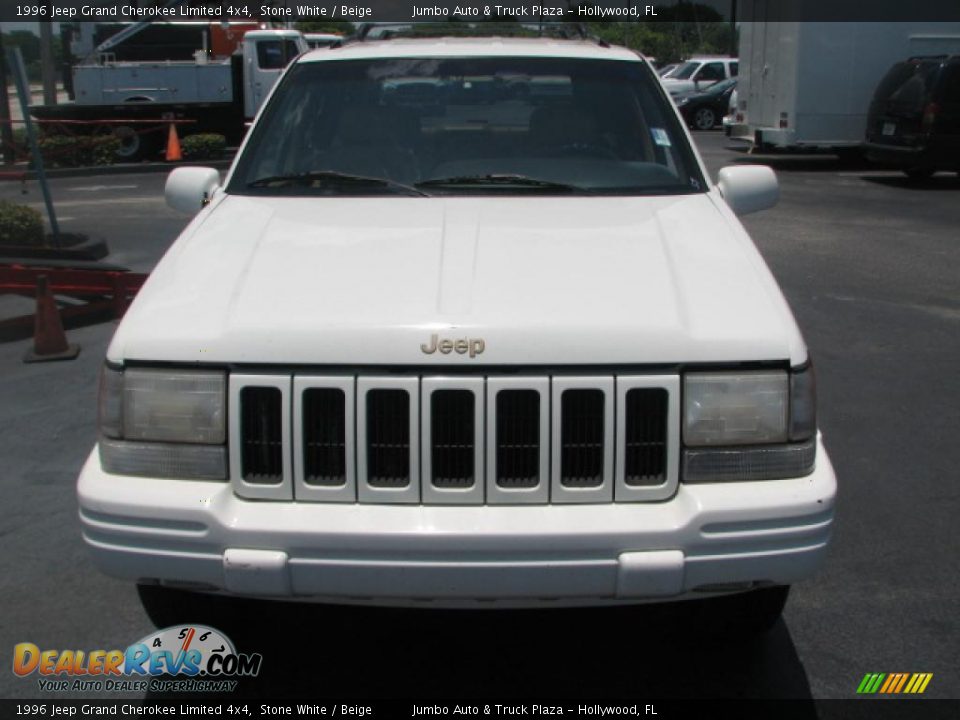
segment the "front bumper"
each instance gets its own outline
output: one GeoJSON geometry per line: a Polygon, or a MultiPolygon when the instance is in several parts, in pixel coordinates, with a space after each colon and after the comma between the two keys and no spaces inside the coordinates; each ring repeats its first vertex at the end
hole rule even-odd
{"type": "Polygon", "coordinates": [[[681,485],[674,497],[664,502],[525,506],[408,506],[240,500],[227,483],[140,478],[104,474],[96,447],[79,476],[78,493],[83,535],[100,569],[115,577],[242,595],[299,598],[330,602],[411,605],[429,601],[439,606],[633,603],[744,588],[757,584],[792,584],[814,573],[824,558],[833,520],[836,485],[834,472],[821,444],[814,473],[799,479],[705,485],[681,485]]]}

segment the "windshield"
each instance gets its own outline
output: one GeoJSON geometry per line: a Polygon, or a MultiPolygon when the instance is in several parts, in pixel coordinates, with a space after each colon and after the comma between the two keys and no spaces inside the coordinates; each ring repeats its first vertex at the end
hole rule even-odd
{"type": "Polygon", "coordinates": [[[669,74],[670,79],[689,79],[696,70],[701,66],[701,62],[687,62],[680,65],[669,74]]]}
{"type": "Polygon", "coordinates": [[[895,64],[881,82],[874,95],[874,101],[885,101],[894,106],[899,106],[904,109],[920,112],[927,96],[932,88],[940,63],[936,61],[909,61],[895,64]]]}
{"type": "Polygon", "coordinates": [[[736,85],[737,79],[732,77],[731,79],[723,80],[710,86],[705,92],[712,95],[720,95],[726,92],[736,85]]]}
{"type": "Polygon", "coordinates": [[[291,68],[253,131],[230,182],[227,192],[252,195],[379,194],[547,193],[668,194],[705,191],[705,186],[686,138],[650,70],[640,62],[554,58],[407,58],[300,63],[291,68]]]}

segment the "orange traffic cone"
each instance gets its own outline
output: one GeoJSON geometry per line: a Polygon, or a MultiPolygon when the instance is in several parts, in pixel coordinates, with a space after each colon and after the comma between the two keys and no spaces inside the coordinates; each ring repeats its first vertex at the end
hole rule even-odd
{"type": "Polygon", "coordinates": [[[80,346],[68,344],[58,309],[49,287],[47,276],[37,276],[37,304],[35,318],[34,343],[32,350],[28,350],[24,357],[24,362],[34,362],[60,360],[66,360],[76,358],[80,351],[80,346]]]}
{"type": "Polygon", "coordinates": [[[165,159],[169,162],[173,162],[182,160],[182,156],[181,147],[177,132],[175,123],[170,123],[169,128],[165,159]]]}

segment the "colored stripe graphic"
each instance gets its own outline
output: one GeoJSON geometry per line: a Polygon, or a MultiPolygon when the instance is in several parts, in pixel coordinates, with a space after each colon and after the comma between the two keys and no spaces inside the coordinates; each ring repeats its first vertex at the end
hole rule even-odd
{"type": "Polygon", "coordinates": [[[932,679],[933,673],[866,673],[857,688],[857,694],[923,694],[932,679]]]}
{"type": "Polygon", "coordinates": [[[909,676],[909,673],[902,673],[899,680],[894,688],[891,689],[891,692],[896,693],[900,693],[909,676]]]}
{"type": "Polygon", "coordinates": [[[916,673],[916,681],[913,683],[913,687],[907,691],[913,694],[920,694],[924,692],[932,677],[932,673],[916,673]]]}
{"type": "Polygon", "coordinates": [[[881,694],[885,694],[889,692],[891,687],[899,680],[899,674],[895,673],[889,675],[884,683],[881,687],[879,691],[881,694]]]}

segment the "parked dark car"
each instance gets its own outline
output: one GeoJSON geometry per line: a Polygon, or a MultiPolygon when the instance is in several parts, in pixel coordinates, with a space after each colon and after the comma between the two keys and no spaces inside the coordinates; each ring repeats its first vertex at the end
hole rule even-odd
{"type": "Polygon", "coordinates": [[[737,78],[730,78],[716,83],[701,91],[674,96],[674,99],[684,119],[690,127],[700,130],[708,130],[717,126],[728,110],[730,95],[736,87],[737,78]]]}
{"type": "Polygon", "coordinates": [[[916,178],[927,177],[940,170],[960,172],[960,55],[930,57],[915,57],[895,64],[879,84],[869,109],[864,150],[870,160],[901,168],[908,176],[916,178]]]}

